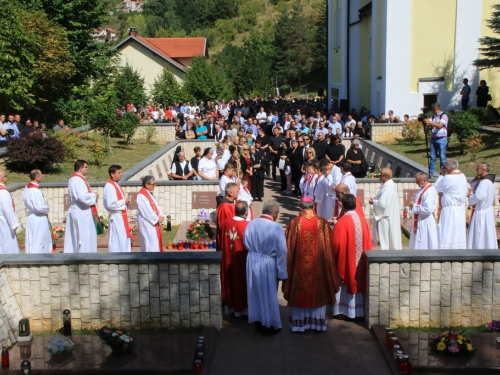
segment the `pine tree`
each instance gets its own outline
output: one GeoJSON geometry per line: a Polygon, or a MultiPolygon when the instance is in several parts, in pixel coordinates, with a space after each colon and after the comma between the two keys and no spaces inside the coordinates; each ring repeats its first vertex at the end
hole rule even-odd
{"type": "MultiPolygon", "coordinates": [[[[478,59],[474,61],[474,65],[481,69],[494,68],[500,68],[500,38],[492,37],[485,37],[479,39],[481,46],[479,49],[480,53],[483,57],[478,59]]],[[[487,21],[488,27],[496,34],[500,34],[500,4],[496,4],[491,7],[495,10],[492,13],[492,18],[487,21]]]]}
{"type": "Polygon", "coordinates": [[[191,67],[185,76],[184,85],[184,89],[196,100],[216,100],[229,98],[231,95],[229,88],[229,84],[215,67],[209,64],[208,60],[203,56],[198,56],[192,59],[191,67]]]}
{"type": "Polygon", "coordinates": [[[164,106],[171,105],[175,102],[183,102],[185,99],[180,85],[175,78],[172,72],[171,72],[166,65],[161,74],[156,78],[152,88],[151,95],[153,102],[164,106]]]}
{"type": "Polygon", "coordinates": [[[326,2],[323,1],[318,4],[317,9],[317,14],[315,18],[314,43],[315,47],[314,56],[315,60],[314,64],[317,69],[326,69],[327,65],[327,59],[326,55],[327,51],[327,9],[326,2]]]}
{"type": "Polygon", "coordinates": [[[273,43],[273,57],[274,65],[273,63],[274,72],[277,76],[280,82],[288,82],[290,89],[290,93],[292,90],[292,81],[293,77],[289,74],[292,67],[291,54],[291,44],[292,26],[288,9],[288,7],[284,7],[278,18],[275,28],[275,33],[273,43]]]}
{"type": "Polygon", "coordinates": [[[125,66],[119,69],[115,81],[116,96],[122,106],[123,106],[127,103],[132,103],[136,107],[141,107],[147,100],[144,87],[144,78],[127,63],[125,66]]]}
{"type": "Polygon", "coordinates": [[[312,66],[313,58],[313,51],[311,47],[312,35],[310,32],[309,24],[310,22],[309,18],[304,15],[303,9],[300,0],[295,0],[292,8],[290,21],[293,26],[292,31],[290,47],[291,56],[290,57],[292,64],[290,68],[290,75],[294,78],[298,78],[299,82],[299,88],[302,89],[302,79],[306,73],[310,72],[312,66]]]}

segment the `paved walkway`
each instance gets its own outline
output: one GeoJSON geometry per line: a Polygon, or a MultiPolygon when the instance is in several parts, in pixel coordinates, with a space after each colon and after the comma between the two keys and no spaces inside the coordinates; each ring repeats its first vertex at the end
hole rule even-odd
{"type": "MultiPolygon", "coordinates": [[[[254,331],[254,327],[244,319],[236,319],[231,316],[224,316],[223,329],[216,335],[209,374],[237,374],[241,375],[268,374],[279,375],[304,374],[374,374],[387,375],[391,372],[371,332],[365,327],[362,319],[350,322],[329,318],[327,331],[322,333],[309,332],[303,333],[291,333],[288,327],[288,309],[280,291],[279,294],[280,309],[283,331],[275,336],[265,337],[254,331]]],[[[273,197],[282,205],[278,222],[286,226],[292,218],[298,215],[297,197],[283,196],[279,193],[280,184],[273,182],[268,177],[266,181],[264,201],[273,197]]],[[[262,202],[255,202],[252,206],[256,217],[261,216],[262,202]]],[[[327,311],[331,314],[331,307],[327,311]]]]}

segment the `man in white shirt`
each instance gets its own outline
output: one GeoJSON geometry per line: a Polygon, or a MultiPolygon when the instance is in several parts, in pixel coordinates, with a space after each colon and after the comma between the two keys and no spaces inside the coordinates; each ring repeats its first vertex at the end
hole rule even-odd
{"type": "Polygon", "coordinates": [[[265,111],[264,112],[264,107],[262,107],[261,106],[260,111],[256,116],[257,121],[258,120],[262,127],[265,123],[267,119],[267,115],[265,111]]]}
{"type": "Polygon", "coordinates": [[[332,134],[336,135],[337,134],[341,134],[343,131],[342,126],[339,122],[338,124],[336,117],[333,117],[331,122],[328,127],[332,129],[332,134]],[[338,129],[339,131],[336,130],[338,129]]]}
{"type": "Polygon", "coordinates": [[[425,173],[420,172],[415,175],[415,182],[420,188],[415,197],[414,201],[411,203],[412,207],[411,211],[413,218],[413,224],[411,229],[410,242],[410,249],[415,250],[436,250],[440,247],[438,246],[437,229],[434,214],[437,210],[438,200],[437,192],[433,185],[428,182],[429,175],[425,173]]]}
{"type": "Polygon", "coordinates": [[[5,121],[5,114],[1,113],[3,114],[0,114],[0,147],[5,147],[7,143],[7,139],[8,135],[7,131],[11,128],[10,127],[5,121]]]}
{"type": "Polygon", "coordinates": [[[319,124],[319,128],[316,129],[315,135],[315,139],[318,139],[318,133],[322,132],[324,135],[324,136],[328,135],[328,130],[329,129],[325,128],[325,124],[324,121],[320,121],[319,124]]]}

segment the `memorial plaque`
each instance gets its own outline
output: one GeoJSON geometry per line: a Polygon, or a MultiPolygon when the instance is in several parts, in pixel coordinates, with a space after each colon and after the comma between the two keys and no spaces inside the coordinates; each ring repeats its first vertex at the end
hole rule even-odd
{"type": "Polygon", "coordinates": [[[216,207],[216,197],[218,193],[214,191],[212,192],[193,191],[192,194],[192,208],[195,209],[207,208],[210,209],[210,208],[215,209],[216,207]]]}
{"type": "Polygon", "coordinates": [[[130,198],[130,202],[128,206],[128,210],[136,210],[137,208],[137,197],[138,193],[136,192],[132,193],[126,193],[130,198]]]}
{"type": "Polygon", "coordinates": [[[404,189],[403,192],[403,208],[406,207],[410,207],[412,202],[413,202],[416,195],[420,189],[404,189]]]}
{"type": "Polygon", "coordinates": [[[65,193],[67,194],[64,194],[64,212],[67,212],[68,211],[70,207],[70,203],[69,194],[65,193]]]}

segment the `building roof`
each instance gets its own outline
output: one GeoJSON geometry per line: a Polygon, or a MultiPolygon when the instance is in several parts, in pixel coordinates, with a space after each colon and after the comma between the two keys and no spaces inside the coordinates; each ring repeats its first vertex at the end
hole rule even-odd
{"type": "Polygon", "coordinates": [[[206,38],[201,37],[171,38],[146,38],[130,35],[129,37],[114,47],[114,49],[117,49],[129,41],[133,40],[141,44],[183,71],[186,71],[186,66],[175,60],[177,58],[188,58],[198,56],[198,55],[207,56],[208,52],[206,48],[206,38]]]}

